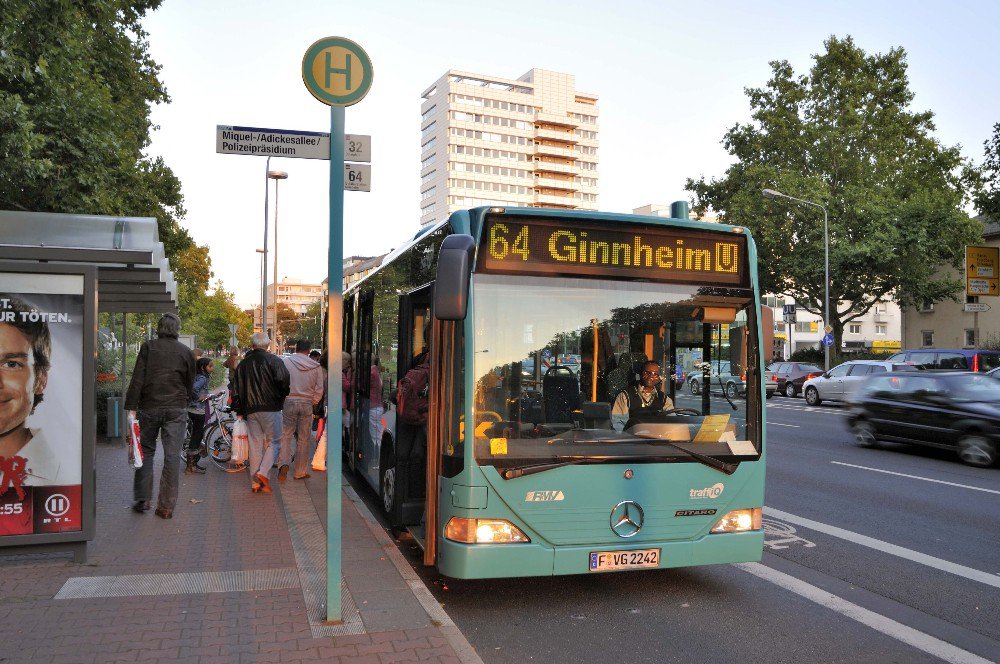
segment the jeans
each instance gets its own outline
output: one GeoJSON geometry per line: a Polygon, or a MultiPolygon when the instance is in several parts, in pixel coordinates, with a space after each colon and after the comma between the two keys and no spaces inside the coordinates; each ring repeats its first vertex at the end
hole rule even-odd
{"type": "Polygon", "coordinates": [[[293,434],[298,437],[294,448],[295,458],[294,476],[300,477],[306,474],[308,458],[308,451],[311,440],[312,406],[309,401],[296,399],[286,399],[282,413],[282,431],[278,463],[279,467],[290,464],[293,451],[292,440],[293,434]]]}
{"type": "Polygon", "coordinates": [[[177,500],[180,463],[180,451],[183,444],[188,416],[186,408],[155,408],[139,411],[137,415],[140,429],[140,443],[143,453],[143,466],[135,471],[133,489],[133,497],[135,501],[150,501],[152,496],[153,468],[157,438],[160,438],[164,456],[159,488],[157,507],[173,511],[177,500]]]}
{"type": "Polygon", "coordinates": [[[187,447],[189,456],[195,456],[199,451],[204,431],[205,419],[204,413],[197,414],[188,412],[188,417],[191,422],[191,437],[187,447]]]}
{"type": "Polygon", "coordinates": [[[275,417],[273,421],[273,432],[271,440],[271,444],[274,452],[273,459],[276,460],[280,457],[281,451],[281,441],[283,425],[283,418],[282,411],[274,411],[275,417]]]}
{"type": "Polygon", "coordinates": [[[265,411],[253,413],[246,418],[249,435],[249,456],[251,481],[253,482],[254,475],[259,474],[267,477],[275,459],[275,447],[272,443],[276,419],[280,417],[280,412],[265,411]]]}

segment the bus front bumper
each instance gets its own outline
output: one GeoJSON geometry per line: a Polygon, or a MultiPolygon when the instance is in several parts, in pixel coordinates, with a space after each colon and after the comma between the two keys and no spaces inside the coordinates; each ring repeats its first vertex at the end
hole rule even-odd
{"type": "Polygon", "coordinates": [[[760,530],[744,533],[710,534],[693,541],[654,541],[630,542],[626,545],[602,544],[553,547],[540,543],[517,544],[463,544],[441,538],[438,547],[438,569],[445,575],[453,578],[464,579],[547,576],[591,573],[589,569],[590,553],[597,552],[660,549],[659,569],[705,565],[760,561],[762,556],[764,533],[760,530]]]}

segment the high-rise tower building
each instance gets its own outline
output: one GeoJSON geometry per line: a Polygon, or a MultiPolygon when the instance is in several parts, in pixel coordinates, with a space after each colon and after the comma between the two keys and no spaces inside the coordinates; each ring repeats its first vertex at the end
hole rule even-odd
{"type": "Polygon", "coordinates": [[[453,210],[485,205],[562,208],[567,209],[597,209],[598,162],[598,118],[597,95],[576,91],[574,75],[533,68],[516,80],[450,70],[423,93],[421,128],[421,185],[420,222],[424,225],[446,218],[453,210]]]}

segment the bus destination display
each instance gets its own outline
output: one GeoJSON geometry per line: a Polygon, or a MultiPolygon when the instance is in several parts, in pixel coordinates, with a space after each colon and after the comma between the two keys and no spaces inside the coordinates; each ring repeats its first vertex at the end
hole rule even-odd
{"type": "Polygon", "coordinates": [[[585,275],[688,283],[748,286],[749,281],[746,269],[746,236],[738,234],[727,234],[640,226],[632,228],[605,224],[581,225],[560,223],[556,220],[519,217],[487,216],[478,257],[478,272],[496,273],[585,275]]]}

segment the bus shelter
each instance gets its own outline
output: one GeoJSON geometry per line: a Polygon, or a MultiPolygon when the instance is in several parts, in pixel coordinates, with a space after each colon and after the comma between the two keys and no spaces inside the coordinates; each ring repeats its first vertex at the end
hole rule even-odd
{"type": "MultiPolygon", "coordinates": [[[[98,311],[122,315],[122,395],[125,389],[125,325],[128,313],[177,312],[177,289],[154,218],[120,217],[12,211],[0,211],[0,355],[24,362],[13,388],[12,406],[0,411],[0,427],[10,442],[0,450],[0,553],[20,553],[38,549],[69,548],[78,562],[85,560],[86,544],[95,533],[95,364],[98,311]]],[[[115,409],[115,418],[121,418],[121,407],[115,409]]]]}

